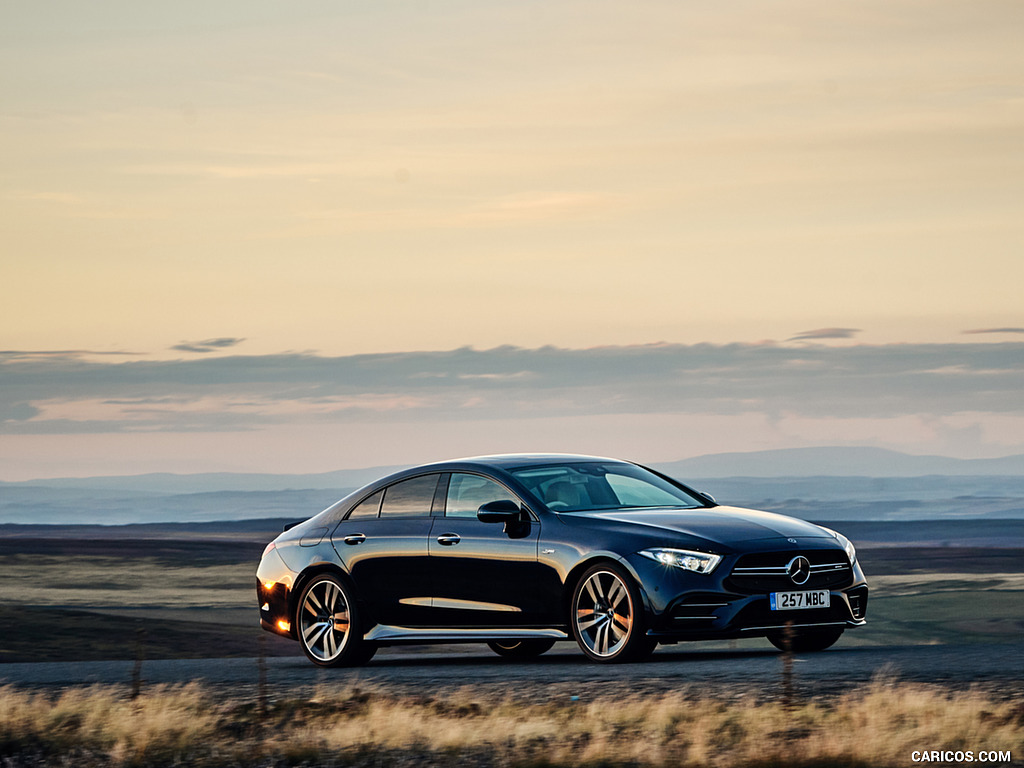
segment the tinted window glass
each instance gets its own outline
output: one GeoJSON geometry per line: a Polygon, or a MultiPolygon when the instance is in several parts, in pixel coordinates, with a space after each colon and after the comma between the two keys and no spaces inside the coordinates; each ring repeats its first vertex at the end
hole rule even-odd
{"type": "Polygon", "coordinates": [[[641,467],[628,464],[590,462],[522,468],[511,472],[552,511],[571,511],[615,508],[700,507],[705,505],[704,501],[693,496],[664,479],[641,467]]]}
{"type": "Polygon", "coordinates": [[[352,510],[347,519],[366,518],[376,518],[378,515],[383,494],[383,490],[379,490],[360,503],[352,510]]]}
{"type": "Polygon", "coordinates": [[[439,477],[437,473],[413,478],[395,483],[385,489],[383,503],[381,510],[381,517],[413,517],[430,516],[433,500],[439,477]]]}
{"type": "Polygon", "coordinates": [[[679,501],[678,496],[667,492],[665,488],[656,486],[637,478],[610,472],[605,475],[605,479],[622,506],[630,506],[648,507],[670,505],[678,505],[679,501]]]}
{"type": "Polygon", "coordinates": [[[479,507],[492,501],[503,500],[511,500],[519,503],[517,499],[498,483],[482,476],[468,474],[452,473],[448,491],[446,509],[446,517],[452,517],[475,518],[479,507]]]}

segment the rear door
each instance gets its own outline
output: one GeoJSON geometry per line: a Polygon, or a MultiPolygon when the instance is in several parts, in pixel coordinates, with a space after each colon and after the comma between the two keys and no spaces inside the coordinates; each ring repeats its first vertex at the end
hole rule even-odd
{"type": "Polygon", "coordinates": [[[429,610],[423,606],[422,598],[431,594],[427,541],[434,520],[431,516],[441,474],[433,473],[398,481],[364,499],[335,530],[332,538],[336,549],[349,570],[360,598],[366,601],[375,623],[397,626],[423,625],[429,618],[429,610]]]}

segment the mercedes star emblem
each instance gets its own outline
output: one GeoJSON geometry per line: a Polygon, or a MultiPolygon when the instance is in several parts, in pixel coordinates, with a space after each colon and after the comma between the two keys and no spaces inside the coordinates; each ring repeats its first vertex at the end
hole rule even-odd
{"type": "Polygon", "coordinates": [[[786,567],[786,571],[793,583],[799,585],[806,583],[810,575],[810,564],[807,558],[803,556],[797,556],[790,561],[786,567]]]}

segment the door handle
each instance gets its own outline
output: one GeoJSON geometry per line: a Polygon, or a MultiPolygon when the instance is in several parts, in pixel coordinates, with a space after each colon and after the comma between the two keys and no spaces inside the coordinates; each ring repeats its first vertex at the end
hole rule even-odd
{"type": "Polygon", "coordinates": [[[461,539],[459,535],[451,533],[439,535],[437,538],[438,544],[450,546],[459,543],[461,539]]]}
{"type": "Polygon", "coordinates": [[[364,534],[359,533],[345,536],[343,540],[346,544],[350,545],[354,545],[362,543],[367,539],[364,534]]]}

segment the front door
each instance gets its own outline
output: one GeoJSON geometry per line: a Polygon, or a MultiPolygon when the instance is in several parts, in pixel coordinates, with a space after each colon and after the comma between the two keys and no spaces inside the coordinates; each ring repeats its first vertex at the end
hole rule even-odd
{"type": "Polygon", "coordinates": [[[543,607],[540,595],[538,554],[539,522],[531,519],[517,526],[480,522],[475,515],[480,506],[491,501],[507,499],[520,503],[502,484],[481,475],[466,473],[451,473],[447,491],[444,517],[436,518],[428,542],[432,588],[432,625],[442,627],[492,627],[536,625],[542,621],[543,607]]]}

